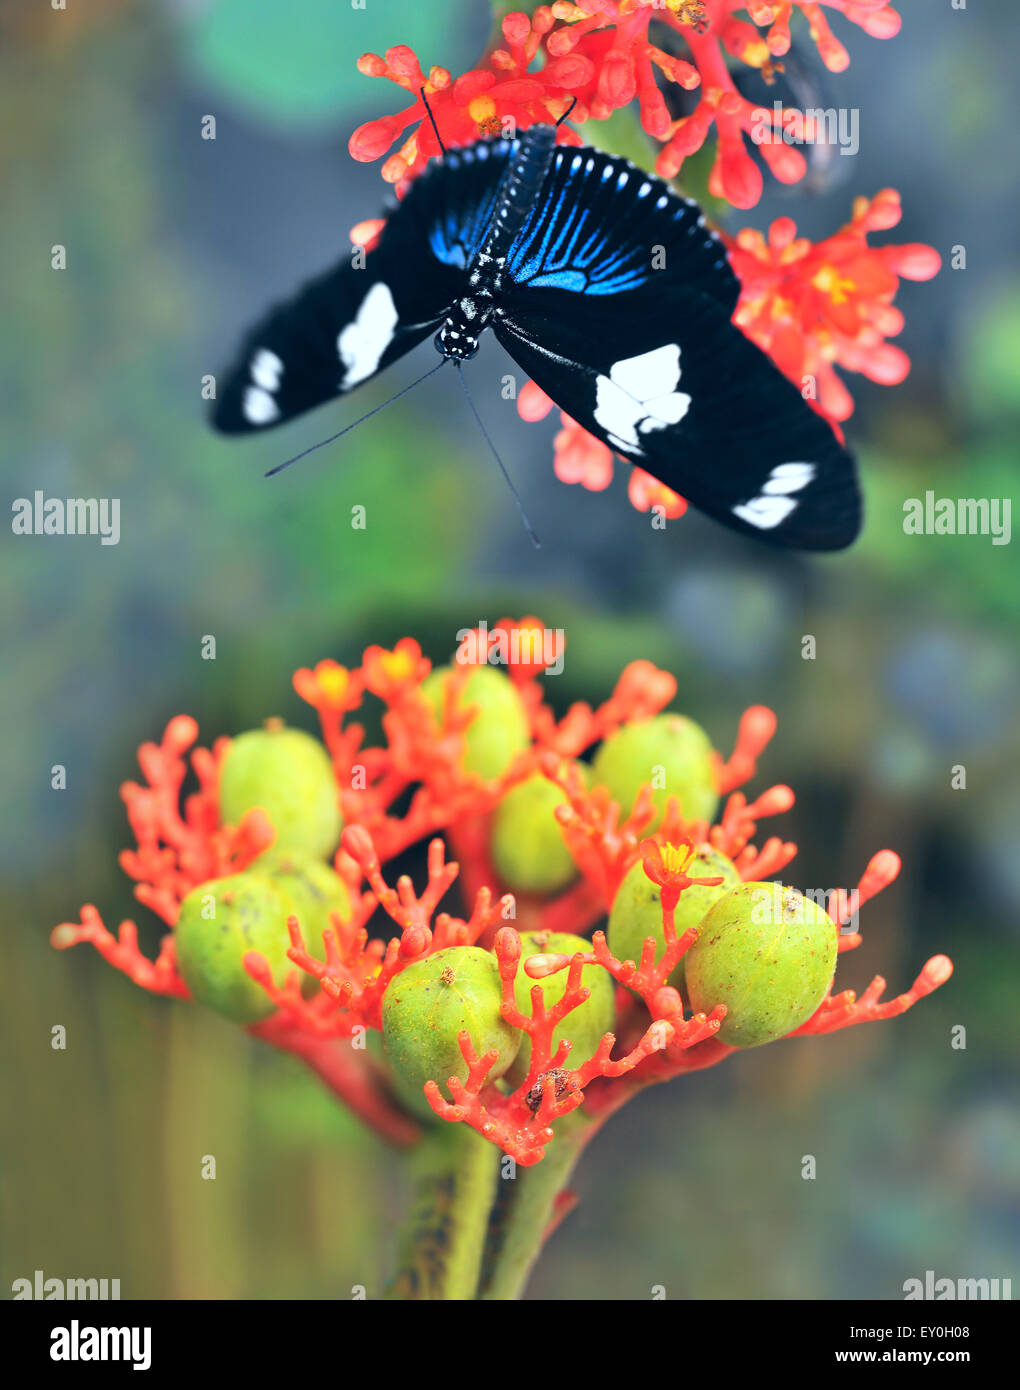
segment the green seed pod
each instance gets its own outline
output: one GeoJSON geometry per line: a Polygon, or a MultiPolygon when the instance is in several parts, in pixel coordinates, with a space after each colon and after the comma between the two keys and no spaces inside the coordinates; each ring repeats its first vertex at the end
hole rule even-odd
{"type": "MultiPolygon", "coordinates": [[[[333,869],[310,855],[271,849],[261,855],[250,868],[260,876],[268,878],[280,888],[293,905],[292,910],[298,918],[305,945],[310,953],[318,959],[324,959],[322,933],[331,926],[330,917],[335,912],[344,922],[350,916],[351,906],[346,884],[333,869]]],[[[309,997],[316,993],[319,986],[314,976],[305,975],[302,979],[302,991],[309,997]]]]}
{"type": "Polygon", "coordinates": [[[293,966],[285,954],[290,944],[286,918],[295,912],[295,906],[277,884],[254,873],[243,873],[200,884],[183,900],[174,935],[178,967],[194,999],[235,1022],[245,1024],[261,1021],[274,1012],[274,1005],[260,985],[248,975],[242,962],[245,953],[256,950],[266,958],[276,985],[282,985],[293,966]]]}
{"type": "Polygon", "coordinates": [[[805,1022],[819,1006],[833,977],[837,952],[837,930],[823,909],[793,889],[773,883],[750,882],[737,887],[718,900],[702,922],[700,938],[686,955],[686,982],[691,1005],[697,1011],[707,1012],[717,1004],[726,1004],[728,1012],[718,1035],[721,1041],[736,1047],[754,1047],[782,1037],[805,1022]]]}
{"type": "MultiPolygon", "coordinates": [[[[615,896],[609,918],[607,940],[611,952],[620,960],[632,960],[639,965],[644,940],[651,935],[656,941],[656,960],[660,959],[665,948],[660,886],[649,879],[640,860],[631,867],[615,896]]],[[[723,877],[723,884],[716,886],[692,885],[683,891],[677,904],[674,919],[677,938],[699,924],[716,901],[740,883],[740,877],[731,860],[707,844],[699,847],[686,871],[690,877],[723,877]]],[[[683,989],[687,951],[670,974],[667,983],[678,989],[683,989]]]]}
{"type": "Polygon", "coordinates": [[[464,1082],[469,1071],[456,1038],[465,1029],[478,1056],[494,1048],[499,1055],[488,1077],[490,1081],[502,1076],[512,1063],[520,1045],[521,1033],[504,1020],[500,1011],[502,992],[497,960],[490,952],[476,947],[450,947],[406,968],[392,980],[385,992],[382,1007],[383,1042],[393,1072],[395,1087],[410,1109],[427,1118],[434,1115],[422,1091],[426,1082],[434,1079],[447,1101],[451,1099],[446,1082],[452,1075],[464,1082]]]}
{"type": "Polygon", "coordinates": [[[660,714],[654,718],[625,725],[607,738],[600,747],[593,763],[593,781],[607,787],[613,799],[620,804],[623,817],[629,815],[642,784],[650,782],[658,814],[645,832],[652,833],[660,824],[669,796],[678,798],[684,820],[712,819],[719,802],[712,746],[705,732],[691,720],[676,714],[660,714]]]}
{"type": "Polygon", "coordinates": [[[496,867],[504,883],[514,891],[550,895],[564,888],[577,877],[577,868],[567,847],[555,811],[558,806],[568,804],[568,798],[558,786],[538,772],[509,790],[497,808],[493,818],[491,848],[496,867]]]}
{"type": "MultiPolygon", "coordinates": [[[[456,704],[458,710],[475,705],[478,711],[464,730],[465,750],[462,767],[467,771],[476,773],[488,781],[503,774],[515,755],[530,745],[530,728],[524,705],[511,680],[503,673],[490,666],[479,666],[474,669],[459,693],[456,704]]],[[[420,688],[438,722],[443,717],[446,685],[452,668],[441,667],[432,672],[420,688]]]]}
{"type": "Polygon", "coordinates": [[[220,772],[219,798],[221,819],[225,824],[238,825],[246,812],[259,806],[267,813],[277,833],[273,849],[303,852],[324,860],[332,856],[339,842],[342,823],[338,802],[338,791],[331,759],[321,742],[301,730],[287,728],[278,720],[269,720],[263,729],[243,733],[231,742],[220,772]]]}
{"type": "MultiPolygon", "coordinates": [[[[603,967],[593,963],[582,969],[582,984],[591,991],[589,999],[566,1015],[553,1034],[553,1055],[561,1041],[568,1039],[574,1044],[565,1066],[572,1068],[591,1058],[605,1033],[613,1030],[615,1022],[614,981],[603,967]]],[[[590,941],[571,934],[538,931],[521,935],[521,960],[515,982],[515,1000],[521,1012],[528,1015],[532,1012],[531,991],[537,983],[541,985],[546,1009],[550,1009],[562,999],[567,987],[568,973],[566,969],[542,980],[534,980],[525,973],[524,966],[529,957],[538,954],[562,954],[570,956],[592,950],[590,941]]],[[[527,1077],[531,1056],[531,1038],[525,1034],[508,1078],[516,1087],[527,1077]]]]}

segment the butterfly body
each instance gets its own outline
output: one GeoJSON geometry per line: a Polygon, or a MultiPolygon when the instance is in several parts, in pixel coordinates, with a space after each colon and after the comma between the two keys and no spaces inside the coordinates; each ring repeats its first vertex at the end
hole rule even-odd
{"type": "Polygon", "coordinates": [[[499,314],[498,302],[503,286],[503,275],[508,256],[534,201],[539,195],[554,157],[555,147],[555,128],[547,124],[530,127],[511,150],[497,187],[491,225],[484,243],[477,251],[468,272],[469,293],[455,302],[435,338],[435,346],[442,356],[455,361],[467,360],[477,354],[481,332],[489,325],[494,313],[499,314]]]}
{"type": "Polygon", "coordinates": [[[629,161],[586,147],[556,145],[554,127],[537,124],[516,140],[492,140],[450,151],[413,182],[361,266],[345,261],[267,317],[247,339],[217,407],[213,422],[226,433],[252,432],[284,421],[365,381],[431,334],[440,356],[459,364],[475,356],[486,328],[562,410],[621,455],[657,477],[719,521],[760,538],[797,548],[837,549],[850,543],[859,529],[860,507],[852,460],[793,384],[731,322],[740,288],[724,249],[696,205],[629,161]]]}

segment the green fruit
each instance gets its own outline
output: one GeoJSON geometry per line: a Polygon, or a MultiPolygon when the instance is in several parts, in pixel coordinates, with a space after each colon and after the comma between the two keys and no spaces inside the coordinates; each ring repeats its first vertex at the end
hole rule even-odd
{"type": "MultiPolygon", "coordinates": [[[[517,754],[530,745],[530,728],[525,708],[513,683],[506,675],[490,666],[477,666],[459,691],[455,707],[460,710],[476,705],[477,711],[463,732],[465,744],[463,768],[488,780],[500,777],[517,754]]],[[[438,722],[443,718],[446,682],[450,679],[451,668],[443,667],[431,672],[420,688],[438,722]]]]}
{"type": "Polygon", "coordinates": [[[696,1011],[707,1012],[720,1003],[729,1010],[718,1035],[721,1041],[736,1047],[754,1047],[783,1036],[803,1024],[819,1006],[833,977],[837,952],[837,930],[823,909],[793,889],[776,884],[751,882],[734,889],[718,900],[703,921],[699,938],[686,957],[686,982],[691,1005],[696,1011]]]}
{"type": "Polygon", "coordinates": [[[246,812],[259,806],[267,813],[277,833],[273,849],[302,852],[323,859],[331,857],[338,846],[342,822],[338,804],[338,790],[331,759],[321,743],[305,732],[285,727],[280,720],[269,720],[263,729],[246,732],[232,740],[221,768],[219,790],[220,815],[223,823],[237,826],[246,812]]]}
{"type": "MultiPolygon", "coordinates": [[[[566,1015],[553,1034],[552,1055],[563,1039],[568,1039],[574,1044],[564,1066],[573,1068],[586,1061],[594,1054],[604,1034],[613,1030],[615,1022],[614,980],[602,966],[591,964],[582,968],[581,983],[590,990],[590,998],[566,1015]]],[[[534,980],[525,973],[524,964],[532,955],[549,953],[569,955],[591,952],[591,942],[575,935],[540,931],[521,935],[521,959],[515,982],[515,997],[518,1009],[529,1017],[532,1012],[531,990],[541,984],[546,1010],[550,1009],[561,1000],[566,990],[569,972],[565,969],[542,980],[534,980]]],[[[508,1078],[516,1087],[524,1080],[529,1070],[531,1054],[531,1038],[525,1034],[508,1078]]]]}
{"type": "Polygon", "coordinates": [[[488,1076],[489,1082],[505,1074],[520,1047],[521,1033],[504,1020],[500,1011],[502,992],[499,971],[494,955],[477,947],[450,947],[406,968],[392,980],[385,992],[382,1007],[383,1042],[394,1076],[395,1087],[412,1111],[430,1118],[433,1113],[422,1091],[426,1082],[434,1079],[447,1101],[451,1099],[446,1083],[452,1075],[464,1082],[469,1071],[456,1038],[465,1029],[478,1056],[494,1048],[499,1056],[488,1076]]]}
{"type": "MultiPolygon", "coordinates": [[[[324,959],[323,932],[331,927],[330,916],[334,913],[346,921],[352,908],[346,884],[333,869],[310,855],[272,849],[260,856],[250,868],[260,876],[270,879],[291,901],[300,926],[304,943],[310,954],[320,960],[324,959]]],[[[313,975],[303,975],[301,988],[307,997],[318,991],[318,981],[313,975]]]]}
{"type": "Polygon", "coordinates": [[[250,867],[251,871],[274,882],[293,903],[306,943],[309,947],[320,946],[322,934],[330,925],[330,914],[337,913],[343,921],[350,916],[350,898],[344,881],[332,868],[310,855],[292,851],[279,850],[274,847],[261,855],[250,867]]]}
{"type": "Polygon", "coordinates": [[[538,772],[508,791],[497,808],[493,818],[491,848],[496,867],[504,883],[513,890],[528,893],[550,894],[565,888],[577,875],[577,868],[565,842],[555,811],[558,806],[568,804],[568,798],[560,787],[538,772]]]}
{"type": "Polygon", "coordinates": [[[260,1021],[274,1012],[275,1006],[261,986],[245,970],[242,959],[248,951],[257,951],[267,959],[275,984],[282,985],[293,966],[285,954],[290,944],[286,918],[295,912],[295,906],[278,885],[254,873],[243,873],[200,884],[183,900],[174,935],[178,968],[194,998],[232,1021],[245,1024],[260,1021]]]}
{"type": "MultiPolygon", "coordinates": [[[[650,935],[656,940],[655,960],[660,959],[665,948],[660,887],[645,874],[642,861],[638,860],[625,877],[614,899],[608,922],[607,939],[610,951],[621,961],[630,960],[639,965],[644,941],[650,935]]],[[[674,915],[675,930],[678,938],[700,923],[716,901],[740,883],[739,873],[728,858],[706,844],[698,848],[686,871],[690,877],[723,877],[724,882],[717,886],[692,885],[681,893],[674,915]]],[[[692,948],[688,949],[668,978],[667,983],[679,990],[684,986],[685,962],[692,948]]]]}
{"type": "Polygon", "coordinates": [[[607,738],[600,747],[593,764],[593,781],[607,787],[613,799],[619,803],[623,817],[630,815],[637,794],[644,783],[653,783],[653,799],[658,814],[644,833],[652,833],[660,823],[670,795],[678,799],[685,821],[713,819],[718,803],[718,793],[712,746],[705,732],[691,720],[676,714],[660,714],[654,718],[625,725],[607,738]]]}

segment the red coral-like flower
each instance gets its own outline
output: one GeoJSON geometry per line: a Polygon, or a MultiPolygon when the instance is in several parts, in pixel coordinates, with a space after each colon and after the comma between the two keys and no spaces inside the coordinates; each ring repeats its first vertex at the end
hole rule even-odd
{"type": "MultiPolygon", "coordinates": [[[[561,482],[572,484],[578,483],[590,491],[601,491],[609,486],[613,475],[613,454],[609,447],[564,413],[560,412],[561,426],[554,439],[554,472],[561,482]]],[[[676,519],[687,511],[687,502],[674,491],[638,467],[632,465],[628,483],[628,497],[635,509],[646,512],[658,507],[666,518],[676,519]]],[[[554,406],[552,400],[531,380],[522,386],[517,403],[519,415],[527,422],[536,422],[544,418],[554,406]]]]}
{"type": "MultiPolygon", "coordinates": [[[[554,438],[554,472],[561,482],[580,485],[591,491],[601,491],[609,486],[613,475],[613,455],[609,447],[587,431],[564,412],[560,412],[561,428],[554,438]]],[[[543,420],[554,407],[554,402],[535,382],[526,381],[518,394],[517,405],[519,416],[528,423],[543,420]]]]}
{"type": "MultiPolygon", "coordinates": [[[[760,140],[762,123],[773,128],[774,114],[742,98],[725,61],[728,53],[771,79],[791,44],[790,19],[799,10],[827,68],[841,72],[850,62],[846,49],[833,35],[816,0],[585,0],[580,4],[559,1],[538,7],[531,17],[517,11],[502,20],[503,45],[490,52],[484,64],[454,80],[446,68],[432,67],[426,77],[414,52],[404,45],[358,60],[361,73],[385,77],[415,95],[415,101],[397,114],[366,123],[351,136],[350,152],[356,160],[378,159],[402,136],[405,143],[383,165],[383,178],[396,184],[416,175],[440,149],[419,94],[424,87],[443,142],[448,147],[559,118],[573,98],[575,120],[603,119],[636,99],[643,128],[663,145],[655,168],[662,177],[673,178],[715,127],[718,148],[710,179],[710,191],[743,209],[753,206],[761,197],[762,177],[745,144],[754,137],[771,172],[785,183],[801,179],[807,167],[802,152],[781,141],[760,140]],[[698,104],[690,115],[673,119],[656,77],[687,90],[701,89],[698,104]],[[683,38],[690,62],[649,39],[652,22],[683,38]],[[536,58],[543,61],[538,71],[529,70],[536,58]]],[[[899,15],[883,0],[821,0],[874,37],[891,38],[900,28],[899,15]]],[[[561,128],[559,140],[577,143],[575,134],[561,128]]]]}
{"type": "MultiPolygon", "coordinates": [[[[515,131],[558,119],[570,104],[572,89],[587,68],[576,61],[547,65],[540,75],[526,72],[553,20],[548,7],[542,6],[530,21],[523,14],[510,15],[502,22],[506,47],[490,53],[487,67],[469,71],[455,80],[447,69],[433,66],[426,77],[413,50],[403,45],[388,49],[384,58],[370,53],[358,60],[358,70],[368,76],[384,77],[415,95],[415,101],[395,115],[371,121],[356,129],[348,144],[353,159],[369,162],[383,155],[410,126],[415,127],[397,153],[384,160],[382,178],[397,185],[421,172],[430,157],[440,154],[440,147],[420,94],[424,90],[444,147],[457,147],[508,129],[515,131]]],[[[579,143],[577,135],[563,126],[558,137],[562,143],[579,143]]]]}
{"type": "Polygon", "coordinates": [[[628,497],[632,505],[639,511],[647,512],[657,508],[668,519],[677,519],[687,511],[687,501],[666,485],[637,466],[633,466],[628,481],[628,497]]]}
{"type": "MultiPolygon", "coordinates": [[[[359,1030],[378,1029],[388,985],[408,966],[450,946],[493,945],[503,984],[502,1015],[532,1041],[529,1073],[512,1093],[486,1080],[496,1056],[476,1056],[466,1033],[458,1040],[469,1071],[464,1082],[450,1081],[451,1102],[430,1082],[425,1091],[437,1115],[473,1126],[524,1165],[540,1161],[557,1119],[582,1105],[594,1117],[607,1114],[642,1086],[721,1061],[733,1051],[716,1037],[726,1013],[724,1005],[688,1017],[669,976],[697,935],[693,929],[678,937],[673,924],[677,903],[692,884],[720,882],[688,876],[694,846],[708,842],[731,859],[745,882],[780,873],[797,849],[774,835],[753,844],[760,821],[790,809],[794,793],[782,783],[749,800],[739,787],[752,777],[777,724],[771,711],[758,705],[744,713],[732,755],[715,757],[716,787],[726,799],[718,824],[683,820],[677,799],[670,797],[655,835],[646,834],[657,812],[647,784],[630,807],[619,807],[604,786],[588,786],[574,760],[622,725],[654,716],[675,696],[676,681],[647,661],[625,667],[610,698],[596,709],[578,702],[559,720],[544,701],[538,677],[549,658],[539,619],[526,617],[472,630],[477,658],[507,660],[531,723],[532,743],[490,782],[462,769],[462,738],[476,711],[452,703],[437,721],[419,689],[430,668],[417,643],[405,638],[392,650],[371,646],[353,671],[327,660],[295,673],[295,689],[317,710],[333,760],[346,823],[334,866],[346,884],[350,911],[332,914],[320,957],[310,952],[297,917],[288,919],[292,970],[281,984],[259,952],[248,952],[242,965],[276,1005],[271,1017],[249,1027],[254,1035],[301,1058],[365,1121],[396,1144],[413,1143],[418,1127],[395,1100],[384,1068],[348,1042],[359,1030]],[[520,907],[501,886],[488,849],[490,812],[522,778],[538,772],[564,792],[555,816],[580,877],[558,894],[520,907]],[[524,912],[537,930],[583,934],[604,918],[625,875],[639,859],[660,890],[665,949],[658,961],[650,938],[638,962],[616,960],[598,930],[588,952],[532,955],[522,968],[520,935],[505,923],[524,912]],[[616,1027],[587,1058],[571,1058],[569,1042],[553,1047],[554,1028],[589,996],[580,972],[594,964],[626,988],[616,1027]],[[382,862],[422,839],[429,839],[426,886],[419,895],[405,875],[392,886],[383,875],[382,862]],[[566,989],[558,1003],[546,1010],[541,990],[533,990],[530,1014],[517,1007],[514,981],[520,967],[536,982],[566,969],[566,989]],[[367,690],[384,703],[384,743],[365,747],[363,728],[344,722],[367,690]],[[459,878],[466,917],[441,910],[442,900],[459,878]],[[399,929],[385,941],[368,933],[377,910],[399,929]],[[309,998],[301,985],[311,977],[320,988],[309,998]],[[441,832],[461,862],[448,862],[441,832]]],[[[121,864],[137,881],[136,894],[173,928],[182,898],[201,882],[240,872],[272,842],[273,830],[261,812],[233,828],[219,823],[216,786],[228,739],[190,755],[199,790],[181,801],[187,754],[199,734],[194,721],[182,716],[170,721],[161,744],[144,744],[139,755],[146,783],[122,789],[138,848],[123,853],[121,864]]],[[[109,963],[151,992],[188,998],[169,933],[153,962],[141,954],[134,922],[123,922],[115,937],[90,905],[75,923],[60,924],[51,936],[58,949],[89,941],[109,963]]],[[[948,979],[952,966],[939,955],[930,960],[910,990],[883,1004],[884,980],[875,980],[858,1001],[851,993],[829,994],[798,1033],[819,1033],[899,1013],[948,979]]],[[[845,931],[851,912],[897,877],[899,858],[885,850],[873,858],[856,891],[834,893],[829,909],[842,952],[861,944],[859,935],[845,931]]],[[[454,662],[450,684],[470,677],[471,664],[454,662]]]]}
{"type": "Polygon", "coordinates": [[[894,385],[906,378],[910,364],[905,352],[885,340],[901,332],[904,316],[892,305],[901,278],[926,281],[938,273],[942,261],[933,247],[916,243],[876,247],[868,244],[869,234],[896,226],[901,218],[900,197],[888,188],[871,199],[857,198],[851,221],[836,234],[817,243],[796,236],[796,224],[785,216],[772,223],[767,237],[749,228],[726,240],[733,267],[741,282],[741,294],[734,320],[751,339],[771,356],[783,372],[802,389],[814,382],[818,409],[834,423],[847,419],[854,409],[853,400],[833,368],[859,372],[879,384],[894,385]]]}
{"type": "Polygon", "coordinates": [[[644,841],[640,847],[644,872],[649,879],[660,887],[660,898],[674,909],[683,891],[693,885],[716,886],[723,882],[722,877],[700,878],[689,877],[686,871],[695,855],[696,847],[690,839],[682,838],[679,843],[659,843],[654,840],[644,841]]]}
{"type": "Polygon", "coordinates": [[[261,811],[248,812],[238,827],[220,825],[218,805],[218,776],[230,739],[219,739],[211,750],[194,747],[190,761],[200,787],[180,804],[180,792],[188,770],[185,755],[198,738],[198,725],[191,717],[181,715],[169,721],[160,744],[148,742],[139,748],[138,761],[147,785],[127,781],[120,788],[137,846],[120,854],[120,866],[136,881],[135,896],[172,926],[176,920],[180,902],[198,884],[242,869],[271,843],[275,832],[261,811]]]}
{"type": "Polygon", "coordinates": [[[411,638],[403,638],[392,651],[376,646],[371,646],[365,651],[363,659],[363,677],[366,688],[379,698],[390,704],[399,703],[408,692],[417,689],[431,669],[430,663],[422,656],[419,644],[411,638]]]}
{"type": "MultiPolygon", "coordinates": [[[[452,1101],[446,1101],[433,1080],[424,1089],[434,1113],[449,1121],[466,1123],[526,1167],[540,1161],[553,1135],[553,1122],[583,1104],[591,1116],[606,1116],[644,1086],[720,1062],[736,1050],[715,1038],[727,1014],[725,1004],[687,1018],[680,993],[666,981],[697,936],[696,928],[677,938],[673,917],[682,893],[695,882],[718,883],[718,879],[690,879],[685,872],[694,846],[682,837],[679,843],[647,842],[645,872],[660,886],[665,950],[656,962],[654,940],[647,940],[639,963],[619,961],[609,951],[603,931],[595,931],[590,953],[532,955],[525,966],[529,978],[540,980],[565,969],[569,976],[560,1001],[547,1011],[541,991],[533,989],[530,1015],[517,1006],[515,983],[521,964],[521,938],[513,928],[502,927],[493,943],[503,982],[503,1017],[532,1040],[528,1075],[510,1095],[486,1081],[497,1054],[476,1055],[466,1031],[457,1039],[469,1071],[465,1081],[449,1078],[452,1101]],[[647,1012],[641,1016],[622,1012],[622,1055],[614,1060],[618,1037],[606,1033],[592,1056],[570,1067],[570,1042],[553,1049],[553,1032],[566,1016],[590,997],[581,980],[585,965],[600,965],[620,984],[639,996],[647,1012]]],[[[857,1023],[895,1017],[950,978],[952,963],[942,955],[931,957],[909,991],[881,1004],[886,982],[878,976],[858,1001],[851,990],[832,997],[831,989],[813,1016],[795,1034],[830,1032],[857,1023]]],[[[887,851],[874,859],[855,894],[860,904],[897,875],[898,858],[887,851]]],[[[837,926],[846,895],[836,894],[832,922],[837,926]]],[[[861,938],[843,938],[839,949],[852,949],[861,938]]]]}

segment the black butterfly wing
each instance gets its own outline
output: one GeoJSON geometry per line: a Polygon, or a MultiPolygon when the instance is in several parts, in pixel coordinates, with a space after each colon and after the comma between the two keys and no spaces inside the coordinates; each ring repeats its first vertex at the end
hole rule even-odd
{"type": "Polygon", "coordinates": [[[330,271],[307,284],[295,298],[272,309],[245,338],[234,365],[222,380],[213,414],[214,427],[227,434],[248,433],[281,424],[310,409],[347,392],[372,377],[436,330],[451,304],[465,291],[465,271],[488,225],[499,179],[511,147],[503,140],[456,150],[424,172],[388,217],[378,242],[358,268],[351,253],[330,271]]]}
{"type": "Polygon", "coordinates": [[[635,290],[604,297],[547,288],[508,285],[495,330],[504,347],[561,409],[616,451],[681,494],[699,510],[740,531],[790,548],[837,551],[853,542],[860,529],[861,507],[852,458],[839,444],[829,425],[806,403],[795,386],[730,321],[728,309],[704,291],[680,288],[665,274],[635,290]]]}

